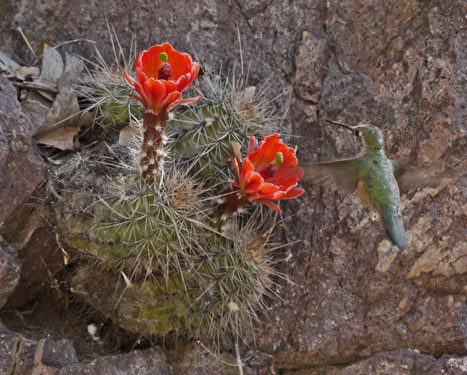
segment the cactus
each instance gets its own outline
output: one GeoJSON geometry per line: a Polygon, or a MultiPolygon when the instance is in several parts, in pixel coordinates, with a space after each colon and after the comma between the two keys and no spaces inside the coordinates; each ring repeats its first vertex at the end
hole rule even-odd
{"type": "Polygon", "coordinates": [[[94,110],[96,115],[96,121],[107,125],[124,126],[129,124],[134,119],[141,118],[143,112],[141,106],[129,97],[132,91],[123,78],[123,73],[132,70],[132,66],[124,65],[118,65],[111,67],[102,62],[96,69],[74,86],[78,94],[87,105],[86,111],[90,111],[94,110]]]}
{"type": "Polygon", "coordinates": [[[114,53],[114,62],[111,66],[106,62],[99,50],[95,48],[97,63],[87,62],[94,65],[94,69],[87,75],[83,76],[79,82],[73,86],[86,106],[85,111],[95,111],[95,118],[96,122],[106,125],[125,126],[137,119],[141,118],[143,113],[141,106],[129,97],[132,91],[123,78],[123,73],[133,71],[133,62],[135,57],[136,47],[136,38],[133,38],[129,54],[127,59],[121,47],[120,43],[113,27],[107,24],[111,43],[114,53]]]}
{"type": "Polygon", "coordinates": [[[235,236],[229,239],[218,236],[210,236],[203,245],[204,254],[199,254],[194,260],[194,269],[179,272],[173,271],[166,275],[154,275],[143,282],[132,284],[129,288],[120,287],[117,294],[108,293],[108,289],[113,285],[117,285],[115,278],[95,269],[88,269],[83,273],[76,276],[73,282],[73,289],[85,297],[93,306],[107,315],[112,314],[123,328],[140,333],[153,334],[163,334],[173,331],[189,331],[196,337],[209,342],[215,342],[234,325],[236,330],[240,331],[247,321],[255,320],[257,308],[262,306],[264,297],[273,285],[272,276],[279,274],[273,268],[269,250],[267,245],[271,229],[258,228],[258,215],[253,215],[246,225],[240,226],[239,222],[232,223],[235,236]]]}
{"type": "Polygon", "coordinates": [[[91,218],[79,225],[74,221],[73,226],[69,225],[64,240],[68,245],[95,256],[110,268],[123,270],[133,278],[163,270],[175,269],[180,270],[190,266],[194,254],[204,230],[201,223],[207,222],[208,218],[198,202],[203,191],[193,180],[181,172],[169,172],[164,177],[162,182],[147,181],[131,176],[121,177],[109,182],[105,192],[95,198],[95,202],[81,214],[91,218]]]}
{"type": "Polygon", "coordinates": [[[204,76],[199,78],[195,85],[194,90],[203,96],[203,100],[198,106],[189,108],[176,116],[168,125],[170,144],[174,158],[191,169],[192,173],[217,185],[221,181],[219,190],[225,189],[234,176],[232,172],[232,160],[234,153],[232,141],[241,145],[247,144],[250,136],[260,136],[277,129],[280,118],[266,101],[264,97],[265,90],[257,92],[256,87],[247,86],[245,76],[237,80],[234,75],[230,80],[214,75],[208,70],[204,76]]]}
{"type": "MultiPolygon", "coordinates": [[[[263,305],[263,298],[271,293],[273,278],[280,275],[274,270],[269,241],[273,227],[270,216],[264,217],[259,206],[252,214],[225,218],[222,229],[212,229],[215,198],[235,179],[231,165],[235,148],[247,144],[250,136],[260,137],[276,129],[279,118],[264,97],[266,91],[246,86],[246,78],[225,80],[207,71],[193,90],[204,97],[202,103],[171,114],[175,105],[194,103],[199,97],[179,100],[168,91],[174,101],[165,103],[159,91],[150,89],[150,85],[142,86],[139,80],[163,80],[169,89],[173,84],[158,72],[166,66],[162,64],[154,78],[137,75],[138,82],[126,74],[126,80],[137,89],[144,110],[126,96],[131,92],[122,76],[107,68],[93,74],[92,83],[82,91],[98,110],[103,121],[118,124],[127,123],[135,115],[143,119],[133,146],[122,154],[114,147],[94,159],[78,156],[80,164],[56,174],[53,179],[64,183],[59,192],[65,199],[56,209],[65,224],[59,228],[62,242],[86,255],[94,266],[81,265],[73,280],[73,290],[87,302],[127,330],[144,334],[189,333],[214,344],[231,329],[241,333],[246,321],[255,321],[257,312],[263,305]],[[103,178],[96,164],[105,168],[103,178]],[[78,185],[70,190],[71,180],[78,185]]],[[[187,76],[191,79],[199,67],[195,62],[187,76]]],[[[160,52],[159,57],[164,64],[167,56],[160,52]]],[[[179,99],[187,87],[181,87],[179,99]]],[[[123,71],[130,72],[126,64],[123,71]]]]}

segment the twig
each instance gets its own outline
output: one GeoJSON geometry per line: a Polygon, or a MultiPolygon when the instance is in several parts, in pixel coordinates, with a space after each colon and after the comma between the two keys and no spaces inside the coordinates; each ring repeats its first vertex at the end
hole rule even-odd
{"type": "Polygon", "coordinates": [[[23,32],[20,26],[18,29],[18,30],[25,41],[28,47],[32,53],[35,59],[35,62],[38,63],[39,61],[39,60],[33,49],[24,33],[23,32]]]}
{"type": "Polygon", "coordinates": [[[230,323],[231,331],[232,329],[232,334],[234,337],[234,345],[236,357],[236,360],[239,371],[239,375],[243,375],[243,367],[242,360],[240,354],[238,340],[238,336],[233,326],[234,325],[230,323]]]}
{"type": "Polygon", "coordinates": [[[94,45],[98,43],[97,42],[92,40],[83,38],[78,38],[80,39],[75,39],[63,42],[53,47],[55,49],[59,48],[65,45],[73,43],[86,42],[87,42],[94,45]]]}
{"type": "Polygon", "coordinates": [[[26,88],[36,89],[53,93],[58,93],[58,89],[48,86],[37,83],[31,82],[22,82],[12,81],[12,84],[19,87],[26,88]]]}

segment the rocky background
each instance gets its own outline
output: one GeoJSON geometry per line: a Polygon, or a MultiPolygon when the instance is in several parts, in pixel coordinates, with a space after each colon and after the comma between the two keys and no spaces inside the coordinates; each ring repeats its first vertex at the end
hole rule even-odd
{"type": "MultiPolygon", "coordinates": [[[[467,189],[465,176],[467,75],[467,3],[461,0],[439,1],[278,0],[194,1],[133,1],[129,4],[111,1],[1,1],[0,45],[29,66],[36,60],[19,32],[20,28],[39,57],[47,43],[52,46],[67,42],[64,50],[92,59],[94,54],[93,40],[105,58],[112,61],[113,53],[107,31],[107,21],[115,30],[124,49],[128,49],[136,32],[138,50],[169,40],[177,49],[193,53],[200,62],[216,69],[239,62],[239,34],[245,63],[251,63],[250,84],[260,86],[269,78],[271,98],[282,93],[279,102],[290,104],[284,131],[291,132],[301,160],[324,160],[356,154],[359,145],[351,135],[324,123],[323,117],[354,124],[365,122],[379,126],[385,135],[387,155],[404,163],[427,168],[441,160],[458,172],[432,186],[401,192],[409,247],[394,258],[384,231],[372,212],[361,205],[357,195],[330,191],[304,181],[307,195],[284,206],[283,241],[301,240],[291,248],[289,260],[278,267],[293,281],[283,284],[255,332],[256,348],[248,336],[240,344],[247,374],[327,375],[362,374],[467,374],[467,189]]],[[[16,90],[4,77],[0,77],[0,298],[3,325],[0,329],[0,374],[237,374],[238,368],[223,364],[234,360],[226,353],[212,356],[196,343],[170,347],[158,345],[134,351],[133,346],[118,342],[114,351],[92,339],[85,329],[94,317],[85,311],[75,311],[73,302],[62,297],[56,276],[63,272],[63,254],[52,230],[37,205],[31,204],[33,191],[40,196],[48,165],[31,136],[34,119],[29,118],[18,103],[16,90]]]]}

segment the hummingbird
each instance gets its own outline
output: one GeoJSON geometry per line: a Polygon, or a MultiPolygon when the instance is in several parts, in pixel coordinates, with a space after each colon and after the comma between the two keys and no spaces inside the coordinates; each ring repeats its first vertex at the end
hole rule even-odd
{"type": "Polygon", "coordinates": [[[320,163],[303,165],[305,172],[312,181],[335,189],[340,188],[348,192],[352,192],[356,190],[361,199],[367,206],[375,208],[381,217],[387,232],[391,240],[400,250],[404,250],[407,245],[402,215],[399,186],[395,176],[401,174],[402,169],[397,161],[388,159],[384,151],[384,141],[382,132],[375,125],[363,124],[352,126],[337,121],[325,120],[329,123],[340,126],[354,132],[357,137],[363,137],[364,149],[357,157],[320,163]]]}

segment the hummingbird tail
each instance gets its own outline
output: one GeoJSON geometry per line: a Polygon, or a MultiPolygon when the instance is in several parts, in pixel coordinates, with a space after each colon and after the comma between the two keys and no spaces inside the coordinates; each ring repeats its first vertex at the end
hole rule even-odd
{"type": "Polygon", "coordinates": [[[402,219],[402,217],[392,216],[390,217],[385,217],[384,220],[385,226],[390,237],[392,241],[400,250],[404,250],[407,244],[406,241],[405,232],[402,219]]]}

